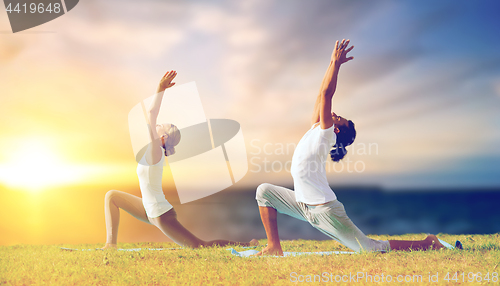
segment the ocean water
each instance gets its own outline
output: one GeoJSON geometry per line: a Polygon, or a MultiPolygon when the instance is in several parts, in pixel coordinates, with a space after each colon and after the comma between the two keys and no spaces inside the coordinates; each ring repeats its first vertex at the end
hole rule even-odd
{"type": "MultiPolygon", "coordinates": [[[[387,234],[392,235],[410,233],[423,233],[472,234],[487,234],[500,232],[500,190],[490,190],[472,189],[455,191],[451,190],[435,190],[387,191],[377,188],[334,188],[339,201],[343,203],[349,218],[366,234],[387,234]]],[[[244,241],[253,238],[266,238],[265,231],[261,223],[257,204],[255,200],[255,190],[233,190],[219,192],[211,196],[186,204],[174,204],[179,220],[189,229],[204,239],[211,239],[222,238],[244,241]]],[[[280,239],[311,239],[318,240],[331,239],[306,223],[279,213],[278,220],[280,239]]]]}

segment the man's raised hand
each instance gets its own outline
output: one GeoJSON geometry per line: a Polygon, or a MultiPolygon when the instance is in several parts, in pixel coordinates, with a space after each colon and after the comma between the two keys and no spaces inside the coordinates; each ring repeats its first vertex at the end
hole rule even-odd
{"type": "Polygon", "coordinates": [[[344,38],[340,44],[339,45],[339,41],[336,41],[335,49],[334,50],[332,54],[331,61],[334,62],[337,67],[340,67],[340,65],[349,61],[353,59],[353,57],[347,57],[347,53],[351,51],[352,50],[354,46],[348,47],[350,40],[347,40],[347,42],[344,38]]]}

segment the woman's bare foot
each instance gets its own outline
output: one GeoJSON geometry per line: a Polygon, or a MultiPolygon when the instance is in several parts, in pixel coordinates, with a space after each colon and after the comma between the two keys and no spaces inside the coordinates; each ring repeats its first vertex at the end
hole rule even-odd
{"type": "Polygon", "coordinates": [[[253,239],[249,242],[249,246],[255,246],[259,245],[259,244],[258,240],[254,239],[253,239]]]}
{"type": "Polygon", "coordinates": [[[272,255],[283,256],[283,252],[281,248],[281,246],[277,247],[270,247],[268,244],[268,246],[262,249],[259,253],[255,254],[255,256],[272,255]]]}
{"type": "Polygon", "coordinates": [[[100,249],[105,250],[109,249],[116,250],[117,250],[117,244],[106,243],[104,247],[100,249]]]}
{"type": "Polygon", "coordinates": [[[433,247],[432,248],[432,250],[438,250],[445,247],[444,246],[444,245],[440,243],[438,238],[435,235],[431,234],[424,239],[429,243],[429,248],[433,247]]]}

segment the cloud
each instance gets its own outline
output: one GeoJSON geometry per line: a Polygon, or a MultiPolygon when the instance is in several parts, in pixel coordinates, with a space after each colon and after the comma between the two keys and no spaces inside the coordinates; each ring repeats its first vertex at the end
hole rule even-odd
{"type": "MultiPolygon", "coordinates": [[[[225,52],[217,59],[221,62],[214,68],[223,94],[231,100],[218,101],[218,110],[226,110],[228,117],[245,118],[250,128],[266,124],[271,130],[281,126],[286,130],[298,122],[303,122],[306,129],[314,101],[335,40],[344,28],[348,31],[351,25],[345,21],[352,15],[362,16],[369,13],[374,6],[367,2],[363,4],[333,6],[327,1],[316,2],[314,6],[301,1],[277,2],[256,1],[249,7],[243,4],[229,7],[207,4],[191,7],[193,18],[191,28],[212,35],[218,42],[224,44],[218,46],[225,52]],[[286,118],[290,125],[279,123],[279,118],[286,118]],[[234,108],[235,103],[248,108],[234,108]],[[305,112],[304,106],[310,106],[305,112]]],[[[204,45],[205,49],[210,51],[211,45],[204,45]]],[[[289,130],[284,132],[290,134],[295,134],[289,130]]],[[[200,43],[211,43],[205,40],[200,43]]]]}
{"type": "Polygon", "coordinates": [[[148,23],[133,23],[110,21],[102,23],[90,23],[84,19],[75,19],[67,29],[60,32],[64,34],[65,40],[71,47],[75,47],[80,53],[84,53],[88,56],[99,54],[106,54],[119,61],[124,61],[128,58],[134,58],[138,57],[145,58],[157,58],[182,41],[184,35],[182,31],[168,26],[159,26],[148,23]]]}
{"type": "Polygon", "coordinates": [[[12,38],[11,40],[7,41],[1,41],[0,44],[0,63],[4,64],[15,58],[25,47],[25,44],[21,41],[17,39],[12,38]]]}
{"type": "MultiPolygon", "coordinates": [[[[453,116],[473,100],[469,87],[465,89],[462,83],[490,74],[495,68],[495,64],[478,61],[470,61],[465,64],[454,57],[440,58],[441,53],[434,54],[423,40],[436,29],[450,24],[458,12],[454,10],[443,16],[439,16],[450,7],[443,4],[408,17],[403,13],[408,6],[388,2],[376,6],[364,5],[331,6],[324,2],[311,5],[294,2],[282,9],[276,1],[265,5],[257,4],[244,13],[233,7],[229,10],[214,7],[197,11],[208,11],[206,19],[215,19],[204,31],[216,35],[227,44],[222,61],[220,83],[225,89],[226,96],[235,97],[225,103],[217,102],[220,110],[227,110],[227,116],[239,120],[249,137],[271,142],[297,142],[308,127],[311,111],[336,35],[351,34],[356,47],[354,53],[356,60],[343,68],[335,104],[343,114],[354,117],[362,134],[367,132],[363,142],[379,142],[391,147],[384,159],[376,157],[369,159],[377,169],[408,171],[430,167],[437,160],[456,156],[459,148],[470,143],[454,125],[453,116]],[[230,34],[244,33],[245,29],[263,31],[264,36],[240,45],[231,46],[228,40],[230,34]],[[384,138],[375,132],[386,129],[390,124],[396,124],[384,138]],[[391,167],[376,167],[385,159],[392,160],[391,167]],[[351,25],[348,19],[366,19],[351,25]],[[437,142],[432,144],[425,139],[432,135],[437,142]],[[374,37],[366,36],[367,32],[374,33],[374,37]],[[405,138],[415,138],[409,141],[405,138]]],[[[200,20],[196,27],[203,27],[205,22],[200,20]]]]}
{"type": "MultiPolygon", "coordinates": [[[[499,117],[494,115],[491,95],[499,94],[498,74],[499,60],[495,54],[479,54],[468,46],[458,48],[454,43],[459,40],[455,25],[464,9],[448,3],[415,7],[414,3],[360,1],[352,2],[315,1],[310,3],[302,1],[193,1],[186,3],[175,1],[95,1],[89,0],[63,18],[47,23],[46,28],[58,31],[52,35],[30,35],[19,40],[0,43],[0,60],[9,65],[9,70],[1,72],[3,93],[1,100],[5,120],[16,112],[27,115],[20,119],[27,127],[34,119],[55,125],[55,114],[80,115],[92,110],[92,116],[82,128],[86,133],[88,142],[104,150],[115,143],[113,136],[104,134],[115,127],[126,139],[127,133],[125,117],[129,106],[151,94],[163,69],[175,68],[179,70],[178,84],[196,80],[208,117],[229,118],[240,121],[246,140],[259,139],[263,142],[297,143],[309,126],[311,113],[335,40],[349,37],[356,47],[351,54],[356,58],[342,69],[334,105],[339,113],[355,121],[359,130],[358,142],[378,142],[385,155],[368,159],[373,172],[413,171],[425,168],[440,160],[461,156],[457,148],[470,146],[470,140],[458,127],[483,126],[472,130],[480,135],[493,128],[499,117]],[[57,106],[36,110],[39,100],[36,93],[56,102],[57,106]],[[38,74],[35,89],[23,84],[22,76],[34,76],[38,74]],[[458,115],[471,112],[479,119],[464,120],[458,115]],[[71,98],[57,89],[70,90],[71,98]],[[429,135],[438,141],[430,146],[429,135]],[[446,149],[453,141],[457,142],[451,150],[446,149]],[[489,103],[488,111],[480,110],[489,103]]],[[[481,140],[480,146],[495,146],[498,137],[481,140]]],[[[480,22],[470,22],[473,28],[484,33],[480,22]]]]}

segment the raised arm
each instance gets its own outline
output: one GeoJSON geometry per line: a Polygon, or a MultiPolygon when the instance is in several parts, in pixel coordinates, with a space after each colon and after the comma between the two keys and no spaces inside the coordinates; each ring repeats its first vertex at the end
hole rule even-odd
{"type": "Polygon", "coordinates": [[[157,93],[154,95],[153,100],[147,114],[148,118],[148,128],[150,132],[150,137],[152,144],[151,153],[147,155],[147,159],[149,163],[155,164],[159,162],[163,153],[161,147],[161,141],[159,136],[156,130],[157,120],[163,97],[164,91],[175,84],[172,81],[177,74],[175,71],[169,71],[161,79],[157,89],[157,93]]]}
{"type": "Polygon", "coordinates": [[[319,121],[322,129],[329,129],[333,124],[333,120],[331,115],[332,99],[336,89],[338,74],[341,65],[353,59],[353,57],[346,58],[347,53],[351,51],[353,47],[348,48],[349,40],[344,40],[340,43],[337,41],[331,57],[330,63],[323,79],[319,93],[317,97],[311,122],[313,125],[319,121]]]}
{"type": "Polygon", "coordinates": [[[332,61],[331,59],[328,67],[323,78],[317,98],[315,104],[313,113],[311,125],[313,125],[318,122],[320,121],[320,109],[321,97],[321,93],[325,88],[325,87],[330,70],[332,67],[332,61]]]}

